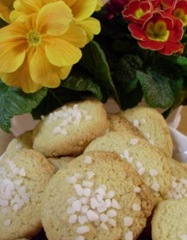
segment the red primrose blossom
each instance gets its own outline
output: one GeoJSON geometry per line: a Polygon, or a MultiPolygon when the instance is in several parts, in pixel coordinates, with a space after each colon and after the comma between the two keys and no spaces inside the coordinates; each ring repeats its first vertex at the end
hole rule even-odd
{"type": "Polygon", "coordinates": [[[183,23],[184,26],[187,26],[187,1],[185,0],[179,0],[176,4],[175,8],[174,8],[172,13],[175,17],[180,19],[183,23]]]}
{"type": "Polygon", "coordinates": [[[135,23],[130,23],[128,27],[133,37],[138,40],[138,42],[139,46],[145,49],[149,49],[151,50],[158,51],[163,54],[167,55],[171,55],[176,52],[180,51],[181,47],[180,40],[182,39],[183,33],[183,25],[182,21],[169,15],[156,12],[151,18],[142,25],[139,25],[135,23]]]}
{"type": "Polygon", "coordinates": [[[142,24],[153,15],[154,7],[151,1],[147,0],[141,1],[143,0],[133,0],[135,1],[131,1],[125,6],[123,12],[122,10],[122,14],[124,18],[124,19],[128,20],[128,21],[137,23],[142,24]]]}

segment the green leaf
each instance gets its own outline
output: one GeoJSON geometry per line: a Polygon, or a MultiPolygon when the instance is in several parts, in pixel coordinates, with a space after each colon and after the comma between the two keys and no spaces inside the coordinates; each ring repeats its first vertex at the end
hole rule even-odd
{"type": "Polygon", "coordinates": [[[91,92],[94,96],[100,100],[100,101],[105,102],[107,97],[106,91],[102,91],[102,87],[94,82],[92,81],[92,77],[88,74],[86,74],[82,72],[79,73],[81,74],[71,75],[69,76],[67,80],[63,81],[62,81],[61,85],[62,87],[77,91],[87,91],[91,92]]]}
{"type": "Polygon", "coordinates": [[[37,106],[46,95],[47,93],[47,89],[43,88],[39,91],[35,93],[31,94],[27,94],[22,92],[19,88],[15,88],[6,86],[4,83],[0,81],[0,127],[5,131],[10,132],[11,124],[11,119],[16,115],[18,115],[31,112],[33,109],[37,107],[37,106]]]}
{"type": "Polygon", "coordinates": [[[178,56],[176,60],[176,63],[180,66],[187,72],[187,58],[183,56],[178,56]]]}
{"type": "Polygon", "coordinates": [[[141,84],[144,95],[145,100],[149,106],[157,108],[168,108],[175,104],[177,101],[179,97],[179,93],[181,88],[182,88],[183,79],[177,71],[176,72],[174,67],[166,68],[160,63],[163,66],[160,68],[157,66],[152,67],[147,73],[141,72],[142,71],[137,71],[137,76],[141,84]],[[171,68],[173,72],[171,73],[171,68]],[[170,69],[170,71],[167,70],[170,69]]]}
{"type": "Polygon", "coordinates": [[[90,73],[93,77],[94,78],[94,82],[111,90],[115,93],[115,89],[112,80],[108,63],[107,62],[105,55],[99,44],[93,41],[88,44],[82,49],[83,55],[79,63],[83,69],[84,69],[90,73]]]}
{"type": "Polygon", "coordinates": [[[45,115],[68,102],[82,100],[88,97],[93,96],[100,100],[101,102],[105,102],[107,100],[108,96],[108,91],[95,83],[95,82],[92,81],[93,76],[92,78],[90,74],[83,73],[85,72],[80,69],[74,68],[70,75],[67,79],[62,81],[60,86],[58,88],[54,89],[49,89],[47,95],[41,102],[32,112],[33,117],[36,118],[40,117],[42,115],[40,114],[45,115]]]}
{"type": "Polygon", "coordinates": [[[37,107],[32,110],[32,115],[34,119],[37,119],[41,117],[41,115],[46,115],[48,114],[57,108],[62,106],[63,105],[68,102],[80,100],[84,97],[84,93],[60,87],[53,89],[48,89],[47,95],[46,96],[40,103],[37,107]]]}
{"type": "Polygon", "coordinates": [[[121,108],[123,109],[134,106],[140,101],[142,96],[142,91],[139,89],[142,88],[138,85],[139,81],[136,77],[136,70],[140,69],[142,65],[141,59],[138,56],[130,54],[125,54],[124,56],[117,61],[113,71],[113,79],[116,89],[118,97],[118,102],[121,108]]]}

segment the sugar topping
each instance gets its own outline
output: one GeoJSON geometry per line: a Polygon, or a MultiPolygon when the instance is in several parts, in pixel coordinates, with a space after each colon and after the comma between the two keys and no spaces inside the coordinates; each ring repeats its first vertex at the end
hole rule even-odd
{"type": "Polygon", "coordinates": [[[134,159],[133,158],[133,157],[129,155],[129,151],[130,150],[126,149],[123,151],[124,152],[120,154],[120,156],[122,159],[126,159],[128,163],[132,163],[134,159]]]}
{"type": "MultiPolygon", "coordinates": [[[[52,130],[52,134],[55,135],[62,134],[60,135],[66,136],[68,133],[66,126],[71,125],[75,126],[79,125],[82,120],[89,121],[93,120],[92,119],[92,116],[88,114],[89,113],[85,110],[79,108],[78,104],[74,104],[72,107],[62,106],[60,110],[59,111],[55,111],[49,114],[48,118],[46,118],[45,125],[47,125],[49,124],[60,120],[60,122],[57,127],[56,127],[52,130]]],[[[44,117],[41,119],[45,119],[44,117]]]]}
{"type": "Polygon", "coordinates": [[[181,178],[179,178],[179,179],[173,176],[172,177],[172,183],[167,197],[170,199],[179,199],[185,197],[187,197],[187,179],[181,178]]]}
{"type": "Polygon", "coordinates": [[[132,210],[135,211],[141,211],[141,205],[138,203],[133,203],[132,206],[132,210]]]}
{"type": "Polygon", "coordinates": [[[130,231],[124,234],[124,240],[133,240],[133,233],[134,232],[130,231]]]}
{"type": "Polygon", "coordinates": [[[154,181],[150,186],[151,189],[157,192],[159,191],[160,187],[160,186],[157,181],[154,181]]]}
{"type": "Polygon", "coordinates": [[[141,192],[141,188],[136,186],[135,188],[134,186],[134,192],[136,193],[140,193],[141,192]]]}
{"type": "Polygon", "coordinates": [[[150,175],[153,176],[157,176],[158,175],[158,171],[155,169],[150,169],[149,172],[150,175]]]}
{"type": "MultiPolygon", "coordinates": [[[[132,123],[133,123],[134,126],[140,129],[143,124],[144,126],[147,122],[145,118],[143,118],[139,120],[137,119],[133,119],[132,123]]],[[[148,132],[143,132],[143,134],[145,138],[151,145],[155,145],[155,143],[153,139],[151,138],[151,134],[148,132]]]]}
{"type": "Polygon", "coordinates": [[[86,178],[84,175],[84,179],[80,177],[73,181],[71,180],[76,178],[75,174],[66,178],[67,182],[72,185],[75,191],[75,195],[68,199],[67,198],[68,205],[67,212],[70,224],[79,224],[76,230],[77,235],[78,233],[77,239],[81,239],[85,233],[89,232],[90,228],[89,227],[89,223],[93,223],[103,229],[109,230],[109,226],[116,226],[117,220],[118,210],[122,208],[119,203],[115,197],[116,195],[115,191],[111,190],[112,191],[107,191],[106,185],[100,185],[95,187],[93,179],[95,174],[91,171],[86,173],[86,178]]]}
{"type": "Polygon", "coordinates": [[[135,127],[138,127],[140,123],[138,119],[133,119],[133,122],[132,122],[135,127]]]}
{"type": "Polygon", "coordinates": [[[20,143],[17,143],[15,147],[15,150],[21,150],[23,147],[24,146],[20,143]]]}
{"type": "Polygon", "coordinates": [[[124,225],[128,227],[130,227],[133,223],[133,218],[128,216],[124,217],[124,225]]]}
{"type": "Polygon", "coordinates": [[[136,138],[132,138],[131,140],[130,138],[130,142],[129,140],[130,145],[137,145],[139,141],[140,140],[136,138]]]}
{"type": "MultiPolygon", "coordinates": [[[[159,173],[157,169],[152,168],[148,170],[143,165],[141,161],[136,161],[135,163],[135,160],[132,155],[131,157],[130,151],[129,149],[125,149],[120,155],[121,158],[124,159],[133,166],[137,173],[141,176],[146,172],[153,178],[151,183],[149,183],[149,185],[154,191],[158,192],[160,188],[160,186],[154,177],[158,177],[157,176],[159,173]]],[[[141,189],[136,188],[135,193],[137,190],[137,192],[141,189]]]]}
{"type": "Polygon", "coordinates": [[[137,171],[139,175],[143,175],[145,171],[145,169],[143,165],[140,161],[137,161],[136,164],[136,171],[137,171]]]}
{"type": "Polygon", "coordinates": [[[140,120],[135,118],[135,119],[132,120],[133,125],[138,128],[142,125],[145,125],[147,122],[145,118],[140,119],[140,120]]]}
{"type": "MultiPolygon", "coordinates": [[[[25,205],[29,204],[29,196],[27,187],[24,184],[24,177],[26,177],[26,172],[24,168],[22,166],[21,168],[17,167],[15,163],[9,159],[6,159],[6,166],[1,166],[0,169],[0,176],[1,174],[0,183],[0,212],[2,215],[6,215],[10,207],[12,211],[17,212],[25,205]]],[[[4,225],[8,226],[11,222],[7,218],[4,222],[4,225]]]]}
{"type": "Polygon", "coordinates": [[[92,158],[91,156],[86,156],[84,160],[84,163],[89,164],[91,164],[93,159],[92,158]]]}

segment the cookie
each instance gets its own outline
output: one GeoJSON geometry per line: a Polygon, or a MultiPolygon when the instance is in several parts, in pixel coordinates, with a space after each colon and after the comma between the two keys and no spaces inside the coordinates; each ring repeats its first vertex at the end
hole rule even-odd
{"type": "Polygon", "coordinates": [[[145,226],[147,217],[150,215],[153,207],[152,202],[152,197],[148,188],[143,182],[140,177],[129,164],[121,160],[118,154],[114,153],[100,152],[90,152],[73,159],[65,169],[60,169],[51,179],[45,190],[43,201],[42,200],[41,215],[42,223],[47,236],[48,240],[80,240],[84,239],[91,240],[95,239],[100,240],[113,240],[118,239],[131,240],[136,239],[145,226]]]}
{"type": "Polygon", "coordinates": [[[12,139],[8,145],[6,149],[6,153],[10,156],[13,156],[15,153],[16,152],[22,149],[32,149],[33,140],[32,135],[32,130],[28,131],[27,131],[20,135],[12,139]]]}
{"type": "Polygon", "coordinates": [[[155,109],[149,107],[143,106],[136,106],[136,107],[119,112],[119,115],[126,118],[128,120],[133,123],[134,126],[138,128],[147,140],[147,141],[155,146],[165,154],[168,158],[172,158],[173,152],[173,145],[172,140],[168,126],[163,116],[155,109]]]}
{"type": "Polygon", "coordinates": [[[1,174],[0,183],[0,240],[12,240],[24,238],[30,238],[35,235],[41,230],[42,226],[40,218],[40,213],[41,201],[43,196],[43,192],[49,180],[54,174],[54,168],[47,160],[43,155],[33,150],[24,149],[17,152],[10,158],[6,153],[1,157],[0,162],[0,176],[1,174]]]}
{"type": "Polygon", "coordinates": [[[178,160],[171,159],[169,162],[170,170],[171,168],[172,181],[171,186],[167,195],[167,198],[172,199],[174,199],[187,198],[187,164],[182,163],[177,161],[178,160]]]}
{"type": "Polygon", "coordinates": [[[66,168],[68,163],[75,157],[69,156],[61,156],[63,157],[55,158],[47,158],[50,163],[54,166],[56,171],[57,171],[61,168],[66,168]]]}
{"type": "Polygon", "coordinates": [[[137,171],[142,178],[146,185],[149,186],[153,194],[154,198],[155,205],[166,196],[169,190],[171,183],[171,175],[169,166],[168,161],[164,154],[160,154],[157,150],[144,139],[137,136],[129,133],[124,136],[123,133],[111,131],[107,133],[103,136],[99,137],[91,142],[87,147],[84,152],[95,151],[114,151],[118,153],[124,161],[126,161],[131,164],[133,168],[137,171]]]}
{"type": "Polygon", "coordinates": [[[172,199],[166,200],[160,203],[159,204],[154,212],[151,224],[152,226],[152,240],[178,240],[176,239],[182,240],[186,240],[187,238],[187,198],[183,198],[176,200],[172,199]]]}
{"type": "Polygon", "coordinates": [[[107,114],[103,104],[97,100],[88,100],[82,101],[75,103],[75,102],[67,104],[51,113],[47,116],[43,118],[34,130],[33,137],[33,149],[37,150],[43,154],[47,157],[58,157],[62,155],[77,155],[81,154],[87,145],[95,138],[104,134],[108,127],[109,123],[107,118],[107,114]]]}
{"type": "Polygon", "coordinates": [[[130,133],[138,136],[142,138],[144,138],[144,137],[141,132],[140,132],[138,128],[137,128],[129,121],[125,118],[120,116],[117,114],[108,114],[108,117],[110,124],[109,130],[112,131],[117,131],[124,132],[124,134],[130,133]]]}

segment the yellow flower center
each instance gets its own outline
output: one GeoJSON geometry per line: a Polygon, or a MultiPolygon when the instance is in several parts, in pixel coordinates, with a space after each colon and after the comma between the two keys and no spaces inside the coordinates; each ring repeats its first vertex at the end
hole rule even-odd
{"type": "Polygon", "coordinates": [[[174,11],[174,15],[177,19],[178,18],[182,21],[185,26],[187,26],[187,16],[184,11],[183,9],[177,9],[174,11]]]}
{"type": "Polygon", "coordinates": [[[169,36],[169,31],[167,29],[166,23],[163,21],[159,21],[154,24],[155,23],[151,22],[147,25],[146,34],[148,38],[154,40],[162,42],[168,41],[167,40],[169,36]]]}
{"type": "Polygon", "coordinates": [[[27,39],[30,46],[38,46],[41,42],[41,38],[40,33],[34,30],[33,30],[29,32],[27,36],[27,39]]]}
{"type": "Polygon", "coordinates": [[[145,13],[141,8],[140,8],[136,10],[134,15],[136,15],[134,16],[138,19],[142,17],[145,13]]]}

